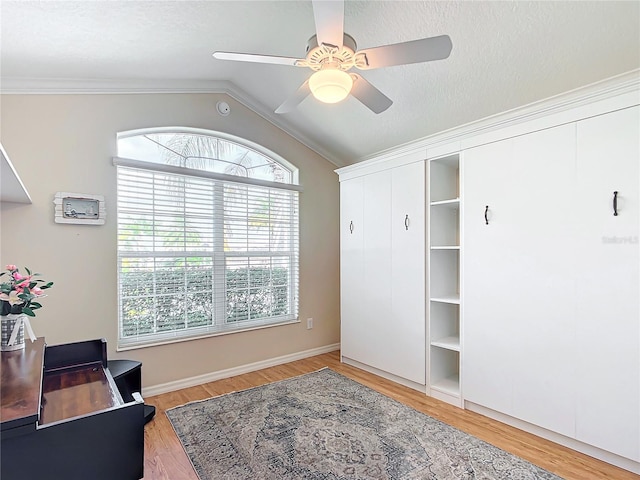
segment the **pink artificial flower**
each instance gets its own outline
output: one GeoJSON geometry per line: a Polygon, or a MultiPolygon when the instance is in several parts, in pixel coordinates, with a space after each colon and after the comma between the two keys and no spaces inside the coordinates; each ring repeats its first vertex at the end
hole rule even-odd
{"type": "Polygon", "coordinates": [[[13,272],[12,277],[13,275],[14,280],[18,281],[23,279],[27,277],[25,277],[18,272],[16,271],[17,272],[13,272]]]}
{"type": "Polygon", "coordinates": [[[31,276],[27,276],[22,278],[25,280],[16,285],[23,288],[28,287],[29,284],[31,280],[31,276]]]}
{"type": "Polygon", "coordinates": [[[5,266],[6,270],[12,271],[17,270],[18,267],[17,266],[12,264],[9,264],[5,266]]]}
{"type": "Polygon", "coordinates": [[[33,287],[35,288],[31,289],[31,293],[37,296],[39,296],[43,294],[43,290],[39,287],[33,287]]]}

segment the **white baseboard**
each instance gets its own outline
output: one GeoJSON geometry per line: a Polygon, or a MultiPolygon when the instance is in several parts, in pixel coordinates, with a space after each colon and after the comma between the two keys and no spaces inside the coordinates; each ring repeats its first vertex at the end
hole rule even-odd
{"type": "Polygon", "coordinates": [[[634,473],[640,474],[640,463],[582,442],[515,418],[510,416],[470,402],[465,402],[465,408],[528,432],[590,456],[634,473]]]}
{"type": "Polygon", "coordinates": [[[341,356],[341,360],[344,364],[350,365],[378,376],[418,391],[424,394],[425,392],[426,386],[398,376],[352,359],[345,356],[341,356]]]}
{"type": "Polygon", "coordinates": [[[283,364],[302,359],[338,350],[340,347],[340,343],[333,344],[290,354],[223,370],[216,371],[205,374],[174,381],[143,388],[143,397],[149,397],[182,389],[204,384],[210,382],[283,364]]]}

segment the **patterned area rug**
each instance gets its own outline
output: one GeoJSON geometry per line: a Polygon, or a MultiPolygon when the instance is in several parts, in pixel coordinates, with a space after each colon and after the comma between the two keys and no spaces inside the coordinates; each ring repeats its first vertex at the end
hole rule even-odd
{"type": "Polygon", "coordinates": [[[418,480],[478,479],[541,480],[556,480],[560,478],[515,456],[417,411],[328,369],[317,372],[181,406],[166,412],[201,480],[287,480],[302,479],[325,480],[418,480]]]}

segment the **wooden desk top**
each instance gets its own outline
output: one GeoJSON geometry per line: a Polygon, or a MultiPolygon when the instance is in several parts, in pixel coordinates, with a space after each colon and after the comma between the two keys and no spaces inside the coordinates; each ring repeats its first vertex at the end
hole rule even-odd
{"type": "Polygon", "coordinates": [[[44,357],[45,343],[44,338],[38,338],[35,342],[25,341],[25,349],[0,353],[0,398],[1,402],[0,415],[0,429],[3,430],[27,424],[35,424],[38,418],[40,404],[44,357]]]}

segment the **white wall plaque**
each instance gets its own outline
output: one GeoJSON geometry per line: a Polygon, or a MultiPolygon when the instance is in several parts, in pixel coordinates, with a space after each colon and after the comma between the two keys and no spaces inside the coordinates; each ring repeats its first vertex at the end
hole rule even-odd
{"type": "Polygon", "coordinates": [[[54,199],[55,211],[55,215],[54,219],[56,223],[79,224],[102,225],[105,223],[106,212],[104,202],[104,197],[100,195],[93,195],[64,192],[57,192],[54,199]]]}

